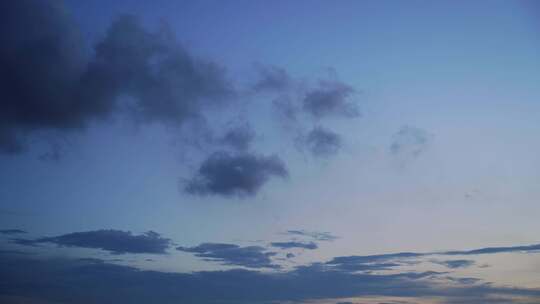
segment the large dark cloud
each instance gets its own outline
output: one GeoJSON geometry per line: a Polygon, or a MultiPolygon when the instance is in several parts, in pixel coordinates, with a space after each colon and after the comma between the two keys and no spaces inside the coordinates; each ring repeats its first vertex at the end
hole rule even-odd
{"type": "Polygon", "coordinates": [[[116,265],[99,260],[41,259],[18,257],[7,257],[0,260],[0,295],[4,297],[23,297],[35,300],[68,303],[92,304],[97,303],[161,303],[165,304],[174,303],[236,303],[301,302],[306,300],[338,298],[389,296],[409,298],[413,302],[430,297],[438,297],[446,303],[489,303],[494,295],[518,297],[516,301],[508,300],[503,303],[523,303],[528,299],[532,304],[540,300],[540,291],[532,289],[501,287],[469,281],[463,285],[457,280],[448,285],[441,285],[441,280],[448,279],[446,275],[433,272],[407,272],[383,275],[377,274],[359,274],[330,270],[316,264],[281,273],[272,273],[244,270],[211,271],[188,273],[169,273],[154,271],[144,271],[132,267],[116,265]]]}
{"type": "Polygon", "coordinates": [[[184,188],[186,192],[198,195],[213,195],[236,196],[242,197],[255,195],[260,188],[272,177],[288,177],[288,172],[284,163],[276,156],[260,156],[248,153],[244,153],[233,155],[226,152],[216,152],[208,157],[201,165],[196,175],[191,179],[187,181],[184,188]]]}
{"type": "Polygon", "coordinates": [[[214,243],[204,243],[194,247],[177,247],[177,250],[185,252],[193,253],[197,256],[209,261],[217,261],[224,265],[231,265],[242,266],[250,268],[279,268],[279,265],[273,264],[271,258],[273,256],[277,254],[274,252],[267,252],[265,248],[260,246],[250,246],[242,247],[234,244],[214,243]]]}
{"type": "Polygon", "coordinates": [[[353,88],[344,83],[335,81],[321,81],[317,87],[307,92],[302,102],[303,108],[307,113],[316,118],[321,118],[331,116],[350,118],[359,116],[359,110],[357,104],[349,99],[354,92],[353,88]]]}
{"type": "Polygon", "coordinates": [[[187,120],[201,117],[204,108],[218,103],[233,92],[232,87],[225,77],[223,68],[214,63],[196,58],[178,44],[167,29],[154,32],[146,31],[135,16],[121,16],[112,23],[103,40],[96,44],[92,57],[86,56],[85,45],[76,31],[76,27],[57,2],[22,0],[18,1],[3,1],[0,5],[0,16],[3,25],[0,32],[0,151],[8,153],[18,153],[24,150],[26,135],[41,131],[65,131],[82,129],[91,121],[105,118],[124,109],[129,108],[127,112],[140,122],[156,122],[179,125],[187,120]]]}
{"type": "Polygon", "coordinates": [[[340,135],[328,129],[324,128],[320,126],[317,126],[310,131],[305,138],[302,138],[302,143],[306,145],[310,152],[314,155],[320,157],[327,157],[337,154],[340,148],[341,148],[342,142],[340,135]]]}
{"type": "Polygon", "coordinates": [[[71,233],[53,237],[45,237],[32,240],[20,239],[14,239],[13,242],[20,245],[35,245],[43,243],[51,243],[60,246],[101,249],[116,254],[134,253],[135,254],[145,253],[152,254],[165,254],[171,244],[171,240],[166,238],[161,237],[157,232],[150,231],[140,235],[135,235],[128,231],[112,230],[95,230],[97,231],[77,232],[71,233]]]}
{"type": "Polygon", "coordinates": [[[287,249],[296,248],[312,250],[319,248],[317,244],[313,242],[306,242],[308,243],[293,241],[289,241],[287,242],[273,242],[270,244],[271,246],[283,249],[287,249]]]}

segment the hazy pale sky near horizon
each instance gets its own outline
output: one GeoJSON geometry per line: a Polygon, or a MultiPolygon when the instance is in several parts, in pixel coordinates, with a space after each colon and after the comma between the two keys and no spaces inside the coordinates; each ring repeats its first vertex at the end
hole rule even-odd
{"type": "MultiPolygon", "coordinates": [[[[404,286],[400,277],[406,273],[409,291],[418,287],[411,273],[451,270],[470,281],[435,278],[436,291],[455,283],[478,287],[451,299],[451,293],[344,293],[340,292],[285,294],[280,299],[261,297],[261,301],[315,301],[338,298],[354,303],[356,296],[380,296],[399,304],[402,296],[416,303],[487,303],[500,293],[508,303],[532,303],[540,298],[540,247],[519,247],[539,243],[540,187],[540,9],[535,1],[67,1],[61,2],[38,1],[7,2],[1,5],[9,25],[2,31],[0,145],[0,229],[7,231],[1,245],[10,251],[28,250],[45,256],[111,259],[125,255],[130,257],[110,263],[160,272],[215,271],[241,267],[262,276],[268,271],[305,274],[331,259],[411,252],[416,256],[384,257],[354,265],[354,270],[377,276],[378,285],[404,286]]],[[[69,302],[72,297],[42,295],[43,299],[69,302]]],[[[349,259],[330,266],[351,267],[349,259]]],[[[14,292],[0,287],[0,295],[13,296],[14,292]]],[[[240,303],[231,294],[230,303],[240,303]]]]}

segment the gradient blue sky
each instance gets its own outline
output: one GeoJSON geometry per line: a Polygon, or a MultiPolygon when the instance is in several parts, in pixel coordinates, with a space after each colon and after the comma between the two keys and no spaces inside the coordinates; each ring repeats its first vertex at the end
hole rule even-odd
{"type": "MultiPolygon", "coordinates": [[[[164,26],[191,55],[221,65],[235,89],[233,106],[205,112],[205,125],[218,136],[230,125],[247,122],[256,134],[250,151],[258,155],[277,155],[287,167],[288,178],[270,177],[254,195],[233,196],[186,194],[181,185],[195,174],[208,155],[221,148],[205,144],[198,148],[188,142],[198,135],[198,125],[173,127],[158,123],[138,124],[122,113],[88,123],[83,131],[32,130],[26,138],[29,148],[22,154],[0,154],[0,229],[23,229],[27,239],[65,235],[69,233],[113,229],[139,234],[151,230],[173,240],[176,246],[194,247],[202,243],[227,243],[242,246],[265,246],[276,241],[316,241],[317,250],[293,248],[294,258],[280,260],[285,251],[270,257],[286,271],[343,256],[363,256],[407,251],[425,253],[503,246],[510,247],[539,243],[540,173],[540,9],[535,1],[133,1],[116,1],[66,1],[58,8],[68,15],[88,57],[93,57],[93,46],[104,38],[110,25],[122,14],[137,14],[143,27],[154,33],[164,26]],[[312,120],[304,112],[300,123],[291,126],[278,117],[271,101],[284,94],[300,101],[322,81],[345,84],[355,91],[346,99],[358,106],[360,116],[312,120]],[[338,133],[341,140],[337,153],[320,157],[310,152],[306,133],[317,125],[338,133]],[[255,92],[252,87],[261,76],[259,71],[273,67],[284,69],[296,85],[287,92],[255,92]],[[325,241],[285,234],[289,230],[329,232],[338,239],[325,241]],[[51,151],[60,153],[58,160],[40,156],[51,151]]],[[[501,287],[531,288],[536,294],[511,294],[513,303],[532,303],[540,298],[540,257],[534,249],[474,256],[475,267],[458,267],[453,275],[477,278],[501,287]]],[[[167,255],[152,256],[150,262],[136,254],[116,263],[156,271],[179,272],[228,269],[236,267],[202,260],[190,253],[171,249],[167,255]]],[[[31,250],[47,256],[111,258],[100,250],[50,246],[32,247],[17,245],[6,237],[1,245],[11,250],[31,250]]],[[[491,300],[461,297],[444,302],[449,295],[398,296],[386,300],[425,303],[485,303],[491,300]]],[[[443,271],[436,260],[450,257],[424,256],[390,271],[443,271]]],[[[341,302],[375,303],[381,299],[349,297],[341,302]]],[[[289,301],[319,301],[321,296],[297,296],[289,301]]]]}

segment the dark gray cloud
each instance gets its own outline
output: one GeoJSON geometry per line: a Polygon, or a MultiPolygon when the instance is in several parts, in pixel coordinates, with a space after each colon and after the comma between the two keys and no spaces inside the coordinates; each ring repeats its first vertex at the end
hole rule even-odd
{"type": "Polygon", "coordinates": [[[320,126],[317,126],[310,131],[305,138],[301,140],[307,147],[312,154],[319,157],[327,157],[337,154],[340,148],[341,148],[342,142],[340,135],[328,129],[324,128],[320,126]]]}
{"type": "MultiPolygon", "coordinates": [[[[344,256],[336,257],[325,263],[340,270],[374,270],[369,268],[371,267],[383,269],[387,269],[406,264],[413,260],[425,257],[436,256],[474,255],[489,254],[517,252],[530,252],[528,253],[540,252],[540,243],[535,245],[500,247],[491,247],[469,250],[461,250],[437,252],[427,252],[423,253],[411,252],[406,252],[383,254],[360,256],[344,256]]],[[[458,260],[432,260],[431,262],[443,265],[449,268],[456,268],[469,267],[475,265],[473,260],[460,259],[458,260]]]]}
{"type": "Polygon", "coordinates": [[[312,238],[312,239],[320,241],[333,241],[339,238],[337,236],[333,235],[329,232],[312,231],[302,230],[289,230],[284,233],[285,234],[295,236],[299,236],[312,238]]]}
{"type": "Polygon", "coordinates": [[[161,237],[157,232],[150,231],[140,235],[135,235],[128,231],[114,230],[106,230],[101,230],[82,232],[76,232],[53,237],[45,237],[32,240],[22,239],[12,239],[12,242],[21,245],[28,245],[33,246],[44,243],[51,243],[59,246],[87,248],[101,249],[116,254],[132,253],[165,254],[171,244],[171,240],[166,238],[161,237]]]}
{"type": "Polygon", "coordinates": [[[536,252],[536,251],[540,252],[540,244],[534,244],[532,245],[518,246],[496,247],[489,247],[477,249],[460,251],[459,250],[453,251],[447,251],[440,254],[448,255],[468,255],[491,254],[499,253],[520,252],[536,252]]]}
{"type": "Polygon", "coordinates": [[[432,137],[428,132],[422,129],[416,127],[410,126],[403,126],[393,137],[392,142],[390,146],[390,150],[392,154],[397,155],[404,157],[410,157],[414,158],[424,152],[432,137]]]}
{"type": "Polygon", "coordinates": [[[276,156],[260,156],[248,153],[237,154],[235,155],[225,152],[216,152],[208,157],[201,165],[196,175],[191,179],[186,181],[184,190],[189,193],[199,195],[211,195],[234,196],[243,197],[255,195],[261,187],[273,177],[279,177],[284,178],[288,176],[288,172],[283,161],[276,156]]]}
{"type": "MultiPolygon", "coordinates": [[[[365,296],[398,297],[408,298],[412,302],[430,297],[437,297],[444,303],[490,303],[494,296],[503,296],[507,303],[537,303],[540,299],[540,290],[522,288],[502,287],[470,277],[466,278],[453,277],[445,272],[395,272],[388,274],[374,273],[370,270],[385,270],[394,267],[384,260],[393,258],[418,257],[418,253],[397,253],[354,257],[338,257],[326,263],[316,263],[281,272],[273,272],[233,269],[187,273],[170,273],[142,270],[133,267],[116,265],[108,261],[93,258],[71,259],[62,258],[44,259],[16,254],[5,254],[0,261],[0,297],[17,296],[32,298],[40,301],[89,303],[148,303],[153,302],[166,303],[237,303],[300,302],[319,299],[342,299],[365,296]],[[357,262],[368,264],[379,268],[361,269],[348,267],[357,262]],[[509,297],[515,297],[516,301],[511,301],[509,297]]],[[[264,248],[255,246],[243,247],[232,244],[207,243],[192,247],[179,247],[178,250],[189,252],[208,260],[217,261],[227,265],[238,265],[256,268],[274,267],[269,261],[272,253],[264,252],[264,248]]],[[[528,250],[532,246],[517,246],[512,248],[524,247],[528,250]]]]}
{"type": "Polygon", "coordinates": [[[137,18],[132,16],[121,16],[114,21],[101,41],[95,47],[94,55],[89,59],[84,50],[85,43],[77,32],[77,28],[57,2],[20,0],[22,1],[5,1],[0,4],[0,17],[3,23],[0,33],[0,134],[0,150],[5,153],[18,153],[25,150],[25,136],[42,131],[74,131],[81,130],[92,121],[106,118],[126,108],[131,110],[123,112],[142,122],[157,122],[178,125],[189,119],[201,118],[203,109],[219,103],[234,92],[226,78],[223,68],[214,63],[196,58],[178,44],[167,29],[151,33],[143,28],[137,18]],[[122,105],[119,96],[128,96],[130,101],[122,105]]]}
{"type": "Polygon", "coordinates": [[[281,92],[290,88],[294,85],[294,82],[289,75],[285,69],[280,67],[263,65],[257,65],[256,68],[259,74],[259,80],[253,85],[253,89],[258,92],[269,91],[277,91],[281,92]]]}
{"type": "Polygon", "coordinates": [[[435,260],[431,261],[431,262],[442,265],[448,268],[454,269],[459,268],[466,268],[475,265],[475,261],[471,260],[461,259],[457,260],[445,260],[441,261],[435,260]]]}
{"type": "Polygon", "coordinates": [[[244,124],[230,128],[223,136],[220,140],[220,143],[231,147],[239,151],[246,151],[255,138],[255,132],[249,123],[244,123],[244,124]]]}
{"type": "Polygon", "coordinates": [[[27,233],[26,231],[18,229],[2,229],[4,230],[0,230],[0,234],[10,235],[19,234],[23,234],[27,233]]]}
{"type": "Polygon", "coordinates": [[[289,241],[287,242],[273,242],[272,241],[271,246],[283,249],[287,249],[296,248],[312,250],[319,248],[317,244],[313,242],[309,242],[305,243],[303,242],[289,241]]]}
{"type": "Polygon", "coordinates": [[[237,303],[241,304],[254,303],[296,301],[300,302],[309,299],[345,298],[367,296],[390,296],[410,298],[440,297],[445,300],[484,299],[476,303],[489,303],[489,298],[494,295],[519,296],[534,300],[540,299],[540,290],[498,287],[486,284],[471,284],[458,287],[445,287],[431,279],[443,278],[440,274],[433,272],[408,272],[384,275],[368,274],[357,274],[328,270],[318,265],[307,266],[283,273],[273,273],[235,269],[223,271],[209,271],[190,273],[170,273],[140,270],[132,267],[116,265],[103,261],[94,261],[59,259],[40,259],[9,257],[0,259],[0,296],[23,296],[39,300],[86,304],[95,303],[200,303],[204,304],[217,303],[237,303]]]}
{"type": "Polygon", "coordinates": [[[360,113],[357,104],[349,100],[354,91],[352,87],[344,83],[335,81],[321,81],[318,87],[307,92],[303,100],[303,108],[307,113],[316,118],[321,118],[331,116],[343,117],[347,118],[358,117],[360,113]]]}
{"type": "Polygon", "coordinates": [[[213,243],[204,243],[194,247],[177,247],[177,250],[185,252],[193,253],[197,256],[209,261],[217,261],[224,265],[231,265],[242,266],[250,268],[279,268],[279,265],[273,264],[271,258],[273,256],[277,254],[274,252],[267,252],[265,248],[260,246],[251,246],[241,247],[235,244],[213,243]]]}

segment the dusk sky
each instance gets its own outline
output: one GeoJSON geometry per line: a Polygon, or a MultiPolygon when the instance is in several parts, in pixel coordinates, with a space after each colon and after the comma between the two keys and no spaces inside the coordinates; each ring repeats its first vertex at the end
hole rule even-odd
{"type": "Polygon", "coordinates": [[[5,0],[0,6],[0,303],[95,304],[100,303],[274,304],[281,303],[339,304],[405,304],[540,303],[540,1],[273,1],[5,0]]]}

